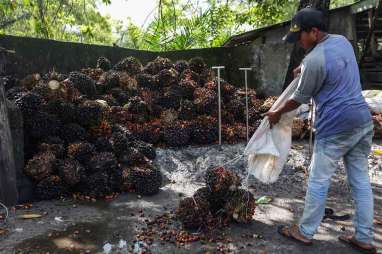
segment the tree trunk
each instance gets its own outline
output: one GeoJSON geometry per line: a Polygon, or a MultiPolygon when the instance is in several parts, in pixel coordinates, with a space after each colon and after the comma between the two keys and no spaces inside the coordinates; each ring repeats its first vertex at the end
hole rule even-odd
{"type": "MultiPolygon", "coordinates": [[[[289,65],[284,84],[284,88],[282,89],[285,89],[293,79],[293,70],[297,67],[299,66],[305,55],[305,50],[298,45],[298,43],[295,43],[291,54],[290,61],[289,65]]],[[[330,0],[300,0],[298,10],[308,7],[313,7],[318,9],[324,12],[327,25],[329,24],[329,18],[328,13],[330,5],[330,0]]]]}

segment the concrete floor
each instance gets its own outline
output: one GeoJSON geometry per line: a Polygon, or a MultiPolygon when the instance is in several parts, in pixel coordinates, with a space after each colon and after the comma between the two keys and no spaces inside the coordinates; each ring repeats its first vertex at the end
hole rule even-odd
{"type": "MultiPolygon", "coordinates": [[[[243,144],[229,146],[201,148],[188,148],[180,150],[158,150],[158,157],[156,161],[167,179],[160,192],[156,196],[139,198],[134,194],[124,194],[111,201],[83,202],[72,200],[42,202],[34,203],[32,209],[11,211],[9,221],[1,226],[9,230],[8,234],[0,237],[0,253],[132,253],[132,246],[137,234],[146,228],[146,220],[175,209],[181,197],[192,195],[195,190],[203,185],[202,176],[207,167],[219,165],[241,154],[244,148],[243,144]],[[21,220],[16,216],[26,212],[45,213],[43,218],[32,220],[21,220]]],[[[258,206],[252,223],[248,225],[232,224],[218,232],[225,237],[212,243],[195,242],[181,246],[156,239],[149,248],[152,253],[293,253],[357,253],[336,240],[339,234],[353,232],[351,221],[337,221],[327,220],[322,223],[312,247],[305,247],[285,239],[277,234],[277,226],[281,224],[289,224],[297,221],[303,210],[306,181],[303,169],[307,164],[306,157],[307,143],[299,142],[294,145],[284,170],[278,181],[271,185],[263,185],[250,178],[249,188],[255,196],[271,195],[275,198],[271,204],[258,206]]],[[[327,206],[333,208],[337,214],[353,214],[352,203],[341,163],[338,172],[334,178],[329,192],[327,206]]],[[[375,217],[382,221],[382,157],[370,156],[370,164],[375,201],[375,217]]],[[[382,225],[375,225],[375,244],[381,253],[382,250],[382,225]]],[[[228,167],[244,176],[245,170],[243,159],[228,167]]],[[[376,144],[382,143],[376,140],[376,144]]]]}

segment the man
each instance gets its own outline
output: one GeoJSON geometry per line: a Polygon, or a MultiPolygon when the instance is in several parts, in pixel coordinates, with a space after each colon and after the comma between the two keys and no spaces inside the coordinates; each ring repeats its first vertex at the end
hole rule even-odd
{"type": "Polygon", "coordinates": [[[292,96],[285,104],[275,111],[266,113],[272,126],[278,122],[282,114],[298,108],[301,104],[309,102],[312,97],[316,105],[316,137],[310,169],[310,174],[303,215],[298,225],[280,227],[278,232],[284,236],[310,246],[313,237],[317,230],[324,215],[327,194],[331,178],[335,171],[339,160],[343,158],[355,205],[355,213],[354,217],[355,235],[349,236],[340,236],[340,240],[365,253],[376,253],[376,248],[372,245],[373,233],[373,196],[368,173],[368,158],[371,148],[373,129],[372,119],[366,103],[362,95],[358,67],[352,46],[344,36],[327,34],[323,13],[312,8],[306,8],[299,11],[293,18],[290,32],[283,38],[288,42],[298,42],[308,52],[303,61],[300,68],[300,80],[297,89],[292,96]]]}

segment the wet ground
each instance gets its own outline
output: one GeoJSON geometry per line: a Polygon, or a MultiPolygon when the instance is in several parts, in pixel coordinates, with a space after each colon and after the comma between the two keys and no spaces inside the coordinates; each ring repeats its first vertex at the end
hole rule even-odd
{"type": "MultiPolygon", "coordinates": [[[[140,197],[135,194],[122,194],[112,201],[83,202],[72,200],[55,201],[34,203],[32,208],[28,209],[11,210],[7,224],[0,224],[0,228],[8,229],[8,234],[0,236],[0,253],[133,253],[135,236],[147,227],[146,223],[157,215],[173,211],[182,197],[192,195],[195,190],[203,185],[203,173],[207,168],[220,165],[235,158],[243,152],[244,144],[230,146],[201,148],[190,148],[179,150],[158,150],[157,162],[166,178],[164,185],[157,195],[150,197],[140,197]],[[40,218],[25,221],[17,216],[26,213],[36,213],[44,216],[40,218]]],[[[313,247],[305,247],[285,239],[277,234],[277,225],[296,222],[302,213],[304,196],[306,188],[306,177],[303,171],[307,164],[307,143],[294,143],[287,163],[278,181],[271,185],[260,184],[250,177],[248,187],[257,198],[263,195],[270,195],[274,197],[273,203],[257,207],[253,222],[248,225],[233,224],[218,231],[221,237],[212,242],[197,242],[181,245],[157,239],[148,247],[152,253],[219,253],[218,249],[228,253],[357,253],[336,240],[341,233],[350,233],[353,229],[350,221],[333,221],[329,219],[323,222],[315,239],[313,247]]],[[[353,214],[351,195],[344,176],[343,165],[339,163],[339,168],[330,188],[327,206],[334,209],[337,214],[353,214]]],[[[371,156],[369,162],[375,198],[375,216],[377,220],[382,221],[382,157],[371,156]]],[[[245,176],[245,160],[241,159],[226,166],[245,176]]],[[[382,254],[382,226],[375,224],[376,235],[374,243],[382,254]]],[[[382,144],[381,140],[374,144],[382,144]]]]}

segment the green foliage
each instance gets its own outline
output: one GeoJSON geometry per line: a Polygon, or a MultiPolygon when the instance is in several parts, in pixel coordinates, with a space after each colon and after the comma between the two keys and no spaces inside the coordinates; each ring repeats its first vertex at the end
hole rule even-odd
{"type": "Polygon", "coordinates": [[[120,37],[118,44],[125,47],[143,49],[148,49],[157,51],[164,50],[173,50],[193,48],[212,47],[220,46],[232,36],[236,34],[268,25],[287,20],[295,11],[298,4],[298,0],[266,0],[260,1],[246,0],[238,1],[228,0],[224,1],[212,0],[205,1],[204,6],[199,6],[195,3],[200,1],[161,0],[158,13],[149,25],[143,29],[138,27],[130,22],[125,30],[121,29],[119,32],[120,37]]]}
{"type": "MultiPolygon", "coordinates": [[[[112,20],[107,16],[102,16],[97,9],[97,3],[111,4],[112,0],[0,0],[0,33],[68,41],[75,41],[100,44],[110,44],[115,43],[120,46],[137,49],[143,49],[159,51],[222,46],[231,36],[247,31],[287,20],[296,12],[299,0],[206,0],[202,1],[190,0],[158,0],[158,9],[149,23],[140,28],[130,20],[126,22],[112,20]]],[[[352,3],[356,0],[331,0],[331,9],[352,3]]]]}
{"type": "MultiPolygon", "coordinates": [[[[93,43],[112,44],[112,28],[110,18],[103,16],[97,11],[96,0],[4,0],[0,2],[0,33],[22,36],[26,36],[69,41],[77,41],[89,43],[93,43]]],[[[111,2],[110,0],[101,1],[107,4],[111,2]]]]}

